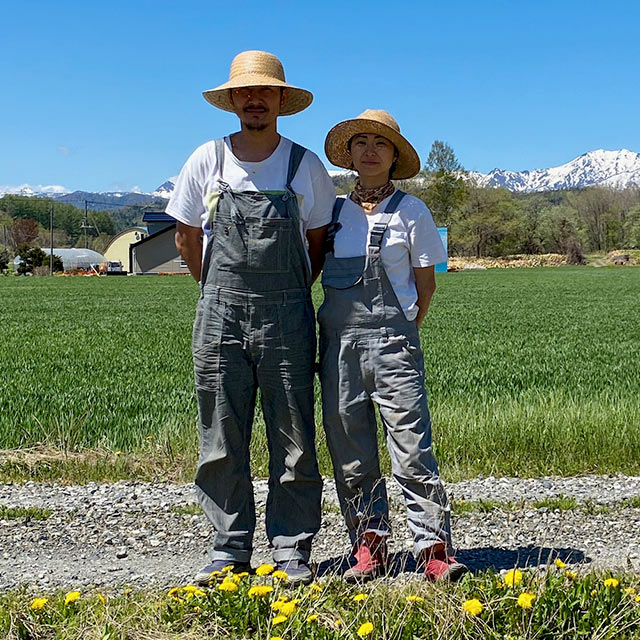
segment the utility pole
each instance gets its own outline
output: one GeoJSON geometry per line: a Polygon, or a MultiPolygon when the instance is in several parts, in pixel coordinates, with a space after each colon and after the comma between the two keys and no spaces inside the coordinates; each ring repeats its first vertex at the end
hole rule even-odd
{"type": "Polygon", "coordinates": [[[50,216],[50,246],[49,269],[49,275],[52,276],[53,274],[53,251],[54,251],[53,247],[54,243],[53,224],[53,203],[51,203],[49,212],[50,216]]]}
{"type": "Polygon", "coordinates": [[[85,200],[85,210],[83,224],[85,239],[85,249],[88,248],[87,227],[88,229],[88,202],[89,201],[85,200]]]}

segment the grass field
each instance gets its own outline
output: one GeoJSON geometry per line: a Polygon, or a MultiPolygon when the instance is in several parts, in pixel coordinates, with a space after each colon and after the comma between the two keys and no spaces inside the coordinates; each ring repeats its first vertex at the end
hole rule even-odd
{"type": "MultiPolygon", "coordinates": [[[[640,473],[640,268],[559,268],[450,273],[439,277],[437,291],[422,333],[436,449],[444,476],[449,480],[474,475],[525,475],[621,472],[640,473]]],[[[197,450],[196,411],[189,346],[198,287],[188,278],[26,278],[0,277],[2,339],[0,343],[0,449],[11,450],[0,457],[0,478],[44,478],[76,473],[83,478],[154,477],[192,478],[197,450]]],[[[266,474],[264,426],[259,416],[255,423],[252,464],[257,475],[266,474]]],[[[322,473],[332,473],[321,427],[317,443],[322,473]]],[[[318,287],[314,294],[318,303],[323,293],[318,287]]]]}
{"type": "Polygon", "coordinates": [[[121,590],[114,593],[87,592],[30,593],[26,590],[0,594],[0,631],[7,640],[46,638],[120,640],[135,638],[193,640],[207,637],[230,638],[254,638],[258,640],[361,640],[410,640],[444,638],[467,640],[568,640],[577,638],[596,640],[638,640],[640,636],[640,601],[637,579],[562,571],[562,562],[544,575],[514,569],[502,576],[489,572],[475,576],[467,575],[458,585],[430,585],[417,580],[403,585],[380,581],[359,588],[334,579],[295,589],[287,587],[286,579],[229,574],[223,582],[206,590],[187,585],[164,592],[121,590]]]}

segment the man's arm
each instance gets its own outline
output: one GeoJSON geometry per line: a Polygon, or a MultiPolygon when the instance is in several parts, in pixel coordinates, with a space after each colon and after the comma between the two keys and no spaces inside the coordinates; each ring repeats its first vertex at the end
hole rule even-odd
{"type": "Polygon", "coordinates": [[[311,265],[311,272],[312,284],[317,278],[323,269],[325,258],[325,241],[327,231],[329,224],[321,227],[307,230],[306,235],[308,243],[308,248],[311,265]]]}
{"type": "Polygon", "coordinates": [[[413,267],[415,276],[418,299],[417,298],[418,313],[415,320],[418,327],[420,327],[426,315],[431,299],[436,288],[435,273],[435,266],[427,267],[413,267]]]}
{"type": "Polygon", "coordinates": [[[187,265],[191,274],[198,283],[201,278],[202,252],[203,243],[202,240],[202,228],[190,226],[178,221],[176,226],[175,243],[180,254],[187,265]]]}

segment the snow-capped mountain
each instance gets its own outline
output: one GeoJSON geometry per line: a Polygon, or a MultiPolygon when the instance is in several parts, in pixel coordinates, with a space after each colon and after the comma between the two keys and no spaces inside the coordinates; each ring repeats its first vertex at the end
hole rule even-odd
{"type": "Polygon", "coordinates": [[[516,192],[529,192],[581,188],[598,185],[618,189],[635,186],[640,188],[640,154],[625,149],[614,151],[609,151],[600,149],[586,153],[563,165],[542,170],[524,171],[518,172],[495,169],[488,174],[469,172],[468,177],[481,187],[501,187],[516,192]]]}

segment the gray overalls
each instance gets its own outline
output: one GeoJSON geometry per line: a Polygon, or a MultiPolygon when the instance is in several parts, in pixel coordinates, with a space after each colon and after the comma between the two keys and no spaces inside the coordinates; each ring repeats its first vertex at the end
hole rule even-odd
{"type": "MultiPolygon", "coordinates": [[[[294,143],[289,161],[286,192],[233,192],[220,175],[220,194],[212,214],[211,232],[203,263],[201,296],[198,303],[192,343],[200,426],[200,452],[196,483],[199,501],[214,529],[212,560],[249,562],[256,517],[249,461],[249,447],[258,388],[266,427],[269,455],[269,492],[266,507],[266,529],[276,563],[296,558],[308,562],[313,537],[320,527],[322,482],[316,464],[313,385],[316,344],[314,312],[310,296],[310,272],[300,230],[298,202],[291,185],[305,150],[294,143]]],[[[225,141],[216,140],[216,152],[219,165],[224,166],[225,141]]]]}
{"type": "MultiPolygon", "coordinates": [[[[416,323],[406,318],[386,274],[380,255],[382,240],[392,216],[405,194],[397,190],[390,199],[381,218],[371,230],[366,256],[336,258],[332,250],[327,254],[322,280],[326,299],[319,310],[322,401],[324,427],[333,464],[338,496],[352,542],[359,540],[365,531],[385,536],[390,533],[386,487],[380,471],[374,401],[377,405],[385,430],[394,476],[401,486],[408,512],[408,522],[414,536],[414,554],[419,557],[420,552],[436,543],[444,543],[450,548],[450,507],[432,450],[430,418],[424,381],[424,364],[416,323]]],[[[339,214],[345,199],[338,198],[333,213],[332,234],[339,228],[339,214]]]]}

